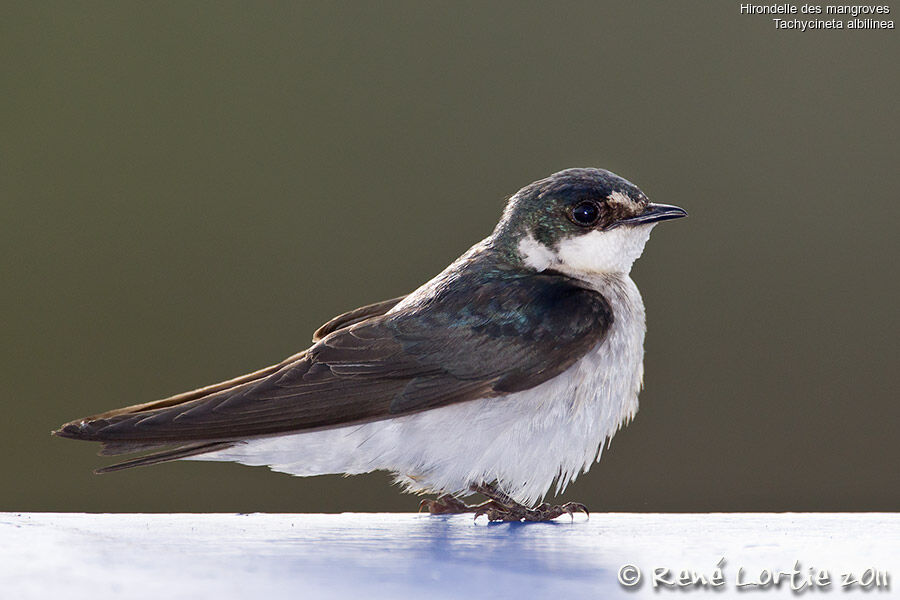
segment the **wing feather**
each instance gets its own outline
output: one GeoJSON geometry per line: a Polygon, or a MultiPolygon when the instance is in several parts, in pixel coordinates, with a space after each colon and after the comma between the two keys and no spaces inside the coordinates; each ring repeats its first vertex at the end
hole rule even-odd
{"type": "Polygon", "coordinates": [[[375,316],[379,316],[384,314],[390,310],[406,297],[405,295],[364,306],[342,314],[330,320],[317,329],[313,334],[312,341],[316,342],[322,339],[332,332],[342,329],[375,316]]]}
{"type": "MultiPolygon", "coordinates": [[[[324,335],[311,348],[273,366],[242,377],[155,402],[141,404],[70,422],[56,432],[59,436],[105,442],[109,452],[163,445],[188,444],[148,460],[154,462],[205,452],[237,440],[286,432],[309,431],[377,420],[480,398],[490,398],[533,387],[564,371],[603,339],[614,317],[607,301],[599,294],[570,279],[554,274],[478,281],[457,280],[433,291],[429,297],[387,314],[401,299],[390,300],[339,316],[316,333],[324,335]]],[[[137,461],[128,466],[150,463],[137,461]]]]}

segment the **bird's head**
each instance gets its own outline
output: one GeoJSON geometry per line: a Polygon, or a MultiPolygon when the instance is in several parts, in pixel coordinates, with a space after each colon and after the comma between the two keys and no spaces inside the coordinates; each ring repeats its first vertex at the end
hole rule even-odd
{"type": "Polygon", "coordinates": [[[504,248],[510,259],[523,267],[540,271],[551,269],[578,278],[586,278],[607,273],[629,273],[633,263],[640,255],[654,225],[660,221],[686,216],[687,212],[678,207],[651,203],[640,189],[628,181],[608,171],[594,168],[574,168],[562,171],[526,186],[510,198],[501,220],[492,236],[494,242],[504,248]]]}

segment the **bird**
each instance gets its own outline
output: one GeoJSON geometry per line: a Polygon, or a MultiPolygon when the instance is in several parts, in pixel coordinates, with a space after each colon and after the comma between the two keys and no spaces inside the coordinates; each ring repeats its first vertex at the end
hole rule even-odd
{"type": "Polygon", "coordinates": [[[61,437],[102,443],[100,456],[152,452],[94,471],[100,473],[176,460],[231,461],[300,476],[388,471],[406,492],[437,496],[419,504],[433,514],[472,512],[493,521],[544,521],[589,510],[582,503],[549,504],[543,500],[553,487],[556,495],[596,462],[615,433],[634,418],[643,381],[645,306],[630,273],[656,223],[688,215],[678,206],[652,203],[636,184],[600,168],[569,168],[527,185],[510,197],[493,232],[412,293],[358,308],[335,317],[314,332],[311,346],[276,364],[239,377],[159,400],[134,405],[70,421],[51,433],[61,437]],[[476,493],[488,500],[471,506],[465,500],[476,493]]]}

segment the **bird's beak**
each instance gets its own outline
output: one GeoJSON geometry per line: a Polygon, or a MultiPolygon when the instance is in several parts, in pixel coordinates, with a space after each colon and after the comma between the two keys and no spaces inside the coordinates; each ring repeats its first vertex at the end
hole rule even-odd
{"type": "Polygon", "coordinates": [[[617,221],[615,225],[641,225],[660,221],[686,217],[688,214],[685,210],[677,206],[661,204],[649,203],[641,214],[617,221]]]}

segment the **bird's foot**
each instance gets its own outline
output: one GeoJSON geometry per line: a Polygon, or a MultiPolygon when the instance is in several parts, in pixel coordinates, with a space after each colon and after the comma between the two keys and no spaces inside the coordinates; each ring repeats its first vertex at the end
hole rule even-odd
{"type": "Polygon", "coordinates": [[[508,521],[519,522],[523,521],[534,522],[550,521],[567,513],[574,520],[574,513],[583,512],[589,519],[589,512],[584,504],[574,502],[570,502],[560,505],[552,505],[544,503],[534,508],[530,508],[516,503],[511,505],[502,504],[496,501],[489,501],[480,507],[475,513],[475,519],[482,515],[486,515],[489,521],[508,521]]]}
{"type": "Polygon", "coordinates": [[[545,503],[533,508],[518,503],[492,483],[481,483],[470,486],[471,491],[483,494],[489,498],[488,502],[478,506],[475,512],[475,519],[482,515],[487,516],[489,521],[527,521],[536,522],[552,520],[564,514],[568,514],[574,520],[575,512],[582,512],[589,518],[589,512],[584,504],[571,502],[560,505],[552,505],[545,503]]]}
{"type": "Polygon", "coordinates": [[[447,494],[440,495],[435,500],[427,499],[422,500],[419,505],[419,512],[426,508],[431,515],[448,514],[474,513],[475,520],[484,514],[490,521],[501,521],[518,522],[525,521],[534,522],[549,521],[561,516],[567,514],[574,520],[574,513],[583,512],[589,519],[589,512],[584,504],[574,502],[570,502],[560,505],[552,505],[545,503],[533,508],[524,505],[517,502],[493,485],[487,484],[472,486],[471,490],[485,495],[489,498],[486,502],[476,505],[469,505],[454,496],[447,494]]]}
{"type": "Polygon", "coordinates": [[[433,500],[429,499],[425,499],[420,502],[419,507],[420,513],[423,509],[427,508],[430,514],[457,514],[476,511],[477,507],[470,506],[453,496],[448,494],[444,494],[433,500]]]}
{"type": "Polygon", "coordinates": [[[450,514],[473,513],[485,514],[484,511],[494,509],[501,510],[507,507],[494,500],[489,500],[483,503],[475,505],[469,505],[449,494],[439,496],[436,500],[425,499],[420,502],[418,510],[428,509],[429,513],[433,515],[440,514],[450,514]]]}

